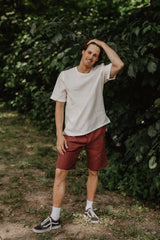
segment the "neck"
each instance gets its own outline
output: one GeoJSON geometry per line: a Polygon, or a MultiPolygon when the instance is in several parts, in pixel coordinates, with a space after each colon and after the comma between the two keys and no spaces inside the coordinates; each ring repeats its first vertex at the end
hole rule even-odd
{"type": "Polygon", "coordinates": [[[92,67],[88,67],[80,63],[78,67],[77,68],[79,72],[84,73],[89,73],[91,71],[92,67]]]}

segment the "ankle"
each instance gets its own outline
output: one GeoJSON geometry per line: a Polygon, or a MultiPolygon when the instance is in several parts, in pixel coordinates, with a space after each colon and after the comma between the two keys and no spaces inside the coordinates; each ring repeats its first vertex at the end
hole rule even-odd
{"type": "Polygon", "coordinates": [[[55,221],[59,220],[60,216],[60,212],[61,208],[58,208],[53,206],[52,209],[51,216],[54,221],[55,221]]]}
{"type": "Polygon", "coordinates": [[[93,201],[91,201],[87,200],[85,210],[88,210],[89,208],[93,209],[93,201]]]}

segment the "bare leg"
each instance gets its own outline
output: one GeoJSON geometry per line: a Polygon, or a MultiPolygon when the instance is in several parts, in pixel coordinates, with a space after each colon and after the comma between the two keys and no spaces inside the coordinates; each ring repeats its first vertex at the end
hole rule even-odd
{"type": "Polygon", "coordinates": [[[93,171],[89,169],[88,168],[89,174],[87,184],[87,200],[92,201],[94,200],[94,198],[96,191],[98,183],[98,171],[93,171]]]}
{"type": "Polygon", "coordinates": [[[53,192],[53,206],[59,208],[61,207],[63,199],[65,195],[66,183],[66,177],[68,173],[68,170],[58,169],[57,167],[56,171],[54,183],[53,192]]]}

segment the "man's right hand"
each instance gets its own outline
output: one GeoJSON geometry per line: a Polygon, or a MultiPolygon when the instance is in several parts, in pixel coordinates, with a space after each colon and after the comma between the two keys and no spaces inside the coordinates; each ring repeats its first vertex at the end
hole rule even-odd
{"type": "Polygon", "coordinates": [[[57,149],[60,154],[64,155],[66,151],[67,147],[68,149],[67,141],[63,135],[64,134],[57,136],[57,149]]]}

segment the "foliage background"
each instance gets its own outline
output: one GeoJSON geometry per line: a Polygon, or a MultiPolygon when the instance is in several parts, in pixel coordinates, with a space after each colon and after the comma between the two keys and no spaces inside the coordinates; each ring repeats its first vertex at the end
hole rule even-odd
{"type": "MultiPolygon", "coordinates": [[[[45,130],[48,134],[55,133],[54,114],[54,103],[49,99],[59,73],[64,69],[76,66],[79,62],[80,57],[79,46],[86,39],[98,38],[108,43],[118,53],[125,63],[125,67],[118,76],[116,81],[109,82],[104,88],[106,111],[111,120],[106,136],[106,147],[110,164],[98,174],[104,187],[110,190],[115,190],[124,195],[128,194],[141,199],[159,203],[160,195],[160,163],[159,159],[160,151],[160,98],[159,94],[160,90],[159,78],[160,74],[159,68],[160,46],[160,1],[122,1],[112,0],[108,1],[88,0],[84,2],[72,0],[57,1],[53,0],[41,1],[9,1],[0,1],[1,6],[0,35],[0,92],[1,100],[5,102],[7,107],[15,109],[31,118],[37,126],[45,130]]],[[[102,61],[108,62],[107,56],[102,61]]]]}

